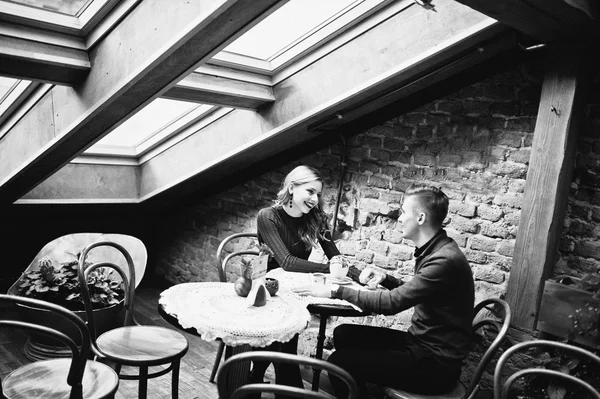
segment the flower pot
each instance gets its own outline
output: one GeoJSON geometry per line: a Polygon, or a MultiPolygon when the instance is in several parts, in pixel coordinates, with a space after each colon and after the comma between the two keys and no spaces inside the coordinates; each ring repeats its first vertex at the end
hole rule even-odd
{"type": "MultiPolygon", "coordinates": [[[[26,342],[23,351],[26,357],[31,360],[42,360],[59,357],[70,357],[71,353],[70,349],[59,342],[48,337],[36,334],[30,334],[29,338],[26,342]]],[[[67,320],[54,318],[50,312],[23,306],[20,315],[23,321],[30,321],[50,327],[60,331],[71,337],[79,335],[75,326],[67,320]]],[[[97,332],[97,336],[105,332],[118,326],[118,316],[123,307],[123,300],[120,303],[106,308],[98,309],[94,310],[94,314],[97,332]]],[[[87,321],[87,316],[85,311],[74,311],[82,320],[87,321]]]]}
{"type": "MultiPolygon", "coordinates": [[[[581,329],[594,323],[598,324],[598,318],[600,314],[600,299],[593,298],[593,293],[565,284],[550,280],[546,280],[540,307],[537,324],[537,329],[542,332],[566,339],[594,348],[600,347],[600,337],[597,332],[582,334],[581,329]]],[[[576,282],[577,278],[569,277],[572,281],[576,282]]]]}

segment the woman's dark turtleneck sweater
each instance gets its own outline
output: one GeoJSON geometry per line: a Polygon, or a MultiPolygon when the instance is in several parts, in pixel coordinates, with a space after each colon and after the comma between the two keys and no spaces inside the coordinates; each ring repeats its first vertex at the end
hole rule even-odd
{"type": "MultiPolygon", "coordinates": [[[[304,215],[296,218],[288,215],[282,207],[269,207],[260,210],[257,217],[257,231],[259,244],[265,243],[273,251],[274,256],[269,259],[268,270],[280,267],[287,271],[296,272],[318,272],[329,273],[329,264],[308,261],[312,248],[306,246],[299,235],[298,228],[305,220],[304,215]]],[[[329,232],[325,232],[325,240],[319,239],[318,241],[328,259],[340,254],[331,237],[329,232]]]]}

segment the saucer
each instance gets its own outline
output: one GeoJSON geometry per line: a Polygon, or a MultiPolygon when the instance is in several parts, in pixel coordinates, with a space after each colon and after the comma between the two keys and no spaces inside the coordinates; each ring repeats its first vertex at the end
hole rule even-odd
{"type": "Polygon", "coordinates": [[[351,278],[347,277],[345,277],[341,279],[335,277],[329,276],[331,275],[326,275],[326,277],[327,281],[335,284],[344,285],[350,284],[354,281],[351,278]]]}

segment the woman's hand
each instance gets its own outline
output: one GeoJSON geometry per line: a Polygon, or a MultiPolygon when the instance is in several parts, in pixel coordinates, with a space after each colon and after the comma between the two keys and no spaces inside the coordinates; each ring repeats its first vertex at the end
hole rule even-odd
{"type": "Polygon", "coordinates": [[[385,274],[382,272],[374,269],[370,267],[366,267],[359,276],[359,282],[363,284],[372,289],[376,288],[379,284],[385,280],[385,274]]]}
{"type": "Polygon", "coordinates": [[[304,286],[299,286],[292,289],[294,293],[305,296],[308,295],[318,297],[331,298],[331,291],[332,287],[330,283],[324,284],[312,284],[304,286]]]}

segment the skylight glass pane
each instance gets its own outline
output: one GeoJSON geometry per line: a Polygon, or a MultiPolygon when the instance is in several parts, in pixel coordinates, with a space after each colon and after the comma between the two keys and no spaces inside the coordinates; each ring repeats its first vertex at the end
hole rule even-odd
{"type": "Polygon", "coordinates": [[[0,103],[2,103],[6,97],[11,91],[14,86],[18,81],[19,80],[4,77],[0,77],[0,103]]]}
{"type": "Polygon", "coordinates": [[[78,16],[92,0],[7,0],[7,1],[45,10],[73,16],[78,16]]]}
{"type": "Polygon", "coordinates": [[[193,109],[200,106],[200,104],[188,102],[158,98],[122,124],[97,143],[101,145],[122,146],[136,146],[148,138],[165,128],[170,124],[193,109]]]}
{"type": "Polygon", "coordinates": [[[277,53],[326,21],[350,5],[357,2],[357,0],[291,0],[281,7],[243,35],[223,50],[260,59],[267,60],[277,53]]]}

